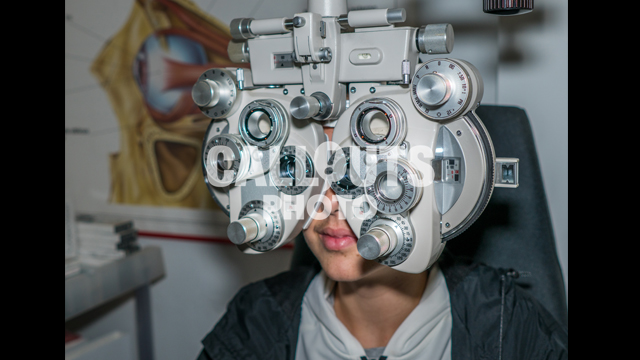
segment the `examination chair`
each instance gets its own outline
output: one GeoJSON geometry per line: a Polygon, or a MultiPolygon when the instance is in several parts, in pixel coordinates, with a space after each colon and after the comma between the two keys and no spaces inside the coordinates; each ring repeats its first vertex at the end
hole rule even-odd
{"type": "MultiPolygon", "coordinates": [[[[489,203],[480,218],[463,233],[449,241],[446,248],[455,255],[468,257],[494,267],[517,270],[521,275],[516,281],[529,292],[564,326],[568,328],[568,310],[562,273],[557,254],[553,230],[531,127],[525,111],[518,107],[482,105],[475,111],[485,125],[492,139],[496,156],[519,158],[519,187],[515,189],[503,188],[495,188],[489,203]]],[[[300,234],[295,240],[291,266],[307,265],[317,261],[300,234]]]]}

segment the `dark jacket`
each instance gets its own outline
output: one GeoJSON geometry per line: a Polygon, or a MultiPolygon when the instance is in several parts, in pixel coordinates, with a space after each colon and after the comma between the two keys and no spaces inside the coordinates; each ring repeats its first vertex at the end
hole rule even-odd
{"type": "MultiPolygon", "coordinates": [[[[443,256],[440,263],[450,294],[452,318],[452,360],[491,359],[568,359],[568,338],[567,329],[561,326],[538,302],[516,285],[513,279],[518,274],[512,270],[495,269],[488,266],[457,261],[449,256],[443,256]]],[[[198,360],[253,360],[294,360],[301,316],[302,299],[310,282],[320,269],[317,264],[311,267],[298,268],[243,287],[230,303],[227,312],[202,342],[204,347],[198,360]]]]}

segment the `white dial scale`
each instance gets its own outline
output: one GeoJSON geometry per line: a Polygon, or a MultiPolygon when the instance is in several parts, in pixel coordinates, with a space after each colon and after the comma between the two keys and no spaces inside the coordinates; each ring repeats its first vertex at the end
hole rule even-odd
{"type": "Polygon", "coordinates": [[[470,105],[473,105],[471,95],[477,83],[477,71],[474,66],[462,60],[442,59],[434,59],[423,64],[416,70],[411,83],[411,97],[416,109],[429,119],[440,121],[455,118],[465,113],[470,105]]]}

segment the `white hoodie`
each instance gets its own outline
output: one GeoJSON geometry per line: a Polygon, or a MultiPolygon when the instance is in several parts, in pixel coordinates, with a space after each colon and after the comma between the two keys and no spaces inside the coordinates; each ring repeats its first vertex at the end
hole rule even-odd
{"type": "MultiPolygon", "coordinates": [[[[437,264],[431,268],[426,288],[418,305],[394,333],[382,354],[389,360],[451,360],[451,329],[452,325],[449,294],[444,277],[437,264]]],[[[363,347],[335,315],[333,304],[333,290],[335,284],[322,270],[312,281],[303,299],[301,319],[295,360],[341,359],[346,360],[360,360],[365,354],[363,347]]]]}

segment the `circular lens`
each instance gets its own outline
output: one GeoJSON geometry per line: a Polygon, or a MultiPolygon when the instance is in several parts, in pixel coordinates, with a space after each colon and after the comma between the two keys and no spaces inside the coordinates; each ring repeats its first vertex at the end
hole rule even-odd
{"type": "Polygon", "coordinates": [[[231,170],[233,166],[233,160],[235,159],[225,160],[225,155],[222,152],[218,153],[216,164],[219,172],[222,172],[226,170],[231,170]]]}
{"type": "Polygon", "coordinates": [[[360,131],[367,141],[374,143],[378,143],[383,141],[389,136],[390,126],[389,119],[386,113],[377,108],[372,108],[365,113],[360,119],[360,131]]]}
{"type": "Polygon", "coordinates": [[[327,181],[329,181],[331,187],[337,195],[351,199],[358,197],[364,193],[363,182],[365,168],[364,163],[365,152],[356,147],[343,147],[333,152],[328,161],[328,165],[326,173],[328,174],[327,181]]]}
{"type": "Polygon", "coordinates": [[[404,192],[404,188],[403,184],[397,177],[393,176],[389,176],[386,174],[382,174],[377,177],[376,186],[382,198],[389,201],[394,201],[399,199],[403,196],[404,192]]]}
{"type": "Polygon", "coordinates": [[[239,135],[227,134],[221,134],[210,138],[203,150],[203,161],[208,179],[214,187],[224,187],[242,179],[246,175],[251,163],[251,159],[248,155],[244,143],[239,135]]]}
{"type": "Polygon", "coordinates": [[[280,103],[274,100],[263,100],[256,100],[246,105],[240,113],[238,124],[238,130],[241,136],[249,145],[256,146],[263,150],[270,148],[276,145],[287,138],[289,134],[289,122],[288,113],[280,103]]]}
{"type": "Polygon", "coordinates": [[[291,179],[294,181],[289,183],[289,186],[296,186],[301,183],[305,176],[303,169],[303,164],[299,163],[294,155],[284,155],[280,160],[280,171],[279,175],[281,179],[291,179]],[[296,171],[296,166],[300,166],[300,171],[296,171]]]}
{"type": "Polygon", "coordinates": [[[283,160],[280,165],[280,177],[288,177],[294,179],[295,179],[295,161],[289,158],[288,160],[285,156],[284,162],[283,160]]]}
{"type": "Polygon", "coordinates": [[[409,210],[415,206],[422,196],[423,188],[417,185],[420,174],[405,160],[401,158],[392,160],[388,159],[379,162],[374,166],[369,169],[365,177],[365,184],[367,201],[380,212],[386,214],[399,214],[409,210]]]}
{"type": "Polygon", "coordinates": [[[336,185],[345,190],[352,190],[358,187],[352,181],[350,176],[351,174],[351,163],[349,158],[346,158],[344,162],[338,162],[336,171],[338,171],[338,174],[344,174],[340,180],[336,181],[336,185]]]}
{"type": "Polygon", "coordinates": [[[358,187],[351,181],[348,172],[343,178],[336,182],[336,185],[345,190],[352,190],[358,187]]]}
{"type": "Polygon", "coordinates": [[[268,114],[260,109],[256,109],[247,117],[245,123],[248,134],[251,137],[255,140],[263,140],[267,138],[271,132],[273,125],[271,119],[268,114]]]}
{"type": "Polygon", "coordinates": [[[289,195],[297,195],[305,191],[312,183],[315,174],[312,160],[308,154],[304,149],[291,145],[284,147],[278,160],[272,166],[269,173],[271,180],[278,190],[289,195]]]}
{"type": "Polygon", "coordinates": [[[375,146],[377,151],[381,152],[386,152],[398,145],[405,139],[407,132],[406,119],[401,107],[394,100],[386,98],[375,98],[373,99],[368,99],[356,106],[351,115],[350,122],[350,128],[351,136],[355,143],[360,147],[364,147],[375,146]]]}

